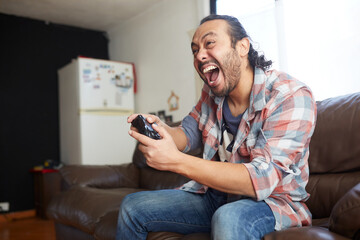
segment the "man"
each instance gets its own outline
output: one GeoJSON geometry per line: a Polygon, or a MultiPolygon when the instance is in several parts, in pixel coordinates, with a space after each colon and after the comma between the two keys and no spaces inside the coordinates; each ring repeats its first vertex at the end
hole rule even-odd
{"type": "MultiPolygon", "coordinates": [[[[205,83],[200,100],[178,128],[171,128],[162,122],[155,116],[146,115],[147,119],[163,139],[154,140],[138,133],[133,127],[128,133],[141,143],[138,148],[144,153],[148,165],[156,169],[170,171],[186,176],[193,180],[176,190],[165,190],[134,193],[124,199],[119,213],[117,239],[146,239],[147,232],[167,231],[185,234],[196,232],[211,232],[212,239],[258,239],[270,232],[296,226],[311,225],[311,214],[304,203],[308,197],[305,187],[308,180],[308,169],[309,143],[314,129],[316,117],[316,106],[311,92],[305,85],[286,74],[275,71],[265,71],[271,66],[271,61],[267,61],[254,50],[246,32],[237,19],[229,16],[210,15],[202,20],[192,39],[191,47],[194,57],[194,66],[205,83]],[[203,147],[203,159],[185,154],[186,151],[203,147]]],[[[132,114],[127,121],[131,122],[137,116],[132,114]]]]}

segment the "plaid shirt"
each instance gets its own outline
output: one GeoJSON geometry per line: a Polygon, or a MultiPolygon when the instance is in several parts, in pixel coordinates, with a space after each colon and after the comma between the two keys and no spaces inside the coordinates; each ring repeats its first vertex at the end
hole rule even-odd
{"type": "MultiPolygon", "coordinates": [[[[256,67],[253,86],[250,97],[250,105],[244,113],[240,123],[229,162],[234,163],[243,163],[249,171],[258,202],[264,200],[272,210],[276,220],[275,230],[280,230],[290,227],[311,225],[311,214],[304,202],[308,199],[309,195],[305,189],[309,177],[308,160],[310,139],[314,130],[316,119],[316,104],[310,90],[306,85],[286,74],[274,70],[265,72],[256,67]]],[[[221,128],[223,120],[222,109],[224,97],[215,97],[208,87],[204,85],[200,100],[190,113],[183,121],[181,126],[188,139],[184,153],[200,146],[204,146],[203,159],[218,161],[218,149],[222,137],[221,128]]],[[[179,188],[189,192],[205,193],[208,187],[194,181],[190,181],[179,188]]]]}

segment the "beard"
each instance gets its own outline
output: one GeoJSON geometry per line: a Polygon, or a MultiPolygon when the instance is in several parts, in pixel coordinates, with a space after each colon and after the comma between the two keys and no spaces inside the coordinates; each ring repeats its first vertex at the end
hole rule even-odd
{"type": "MultiPolygon", "coordinates": [[[[213,94],[217,96],[217,97],[221,97],[228,96],[230,92],[232,92],[240,81],[241,72],[240,68],[241,64],[241,60],[239,56],[237,51],[235,49],[231,49],[228,53],[226,53],[222,60],[223,64],[220,64],[216,61],[215,61],[218,65],[223,73],[224,79],[224,84],[225,84],[224,88],[217,90],[213,88],[210,87],[213,94]]],[[[205,83],[208,84],[206,79],[202,77],[205,83]]]]}

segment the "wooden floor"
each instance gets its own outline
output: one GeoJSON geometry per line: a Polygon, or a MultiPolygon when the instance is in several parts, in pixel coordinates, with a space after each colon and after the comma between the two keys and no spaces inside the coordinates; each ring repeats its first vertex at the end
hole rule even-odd
{"type": "Polygon", "coordinates": [[[21,219],[6,219],[4,215],[0,215],[1,220],[0,221],[0,240],[55,240],[55,232],[54,223],[49,220],[45,220],[37,217],[33,217],[21,219]]]}

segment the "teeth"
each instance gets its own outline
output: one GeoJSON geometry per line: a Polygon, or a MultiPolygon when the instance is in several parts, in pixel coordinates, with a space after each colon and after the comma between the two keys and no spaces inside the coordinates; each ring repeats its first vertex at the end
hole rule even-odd
{"type": "Polygon", "coordinates": [[[210,66],[206,68],[203,70],[203,73],[206,73],[217,68],[218,67],[212,66],[210,66]]]}

